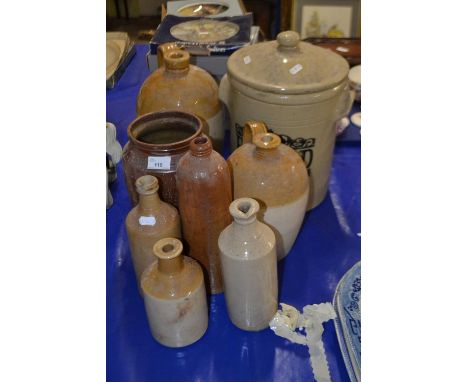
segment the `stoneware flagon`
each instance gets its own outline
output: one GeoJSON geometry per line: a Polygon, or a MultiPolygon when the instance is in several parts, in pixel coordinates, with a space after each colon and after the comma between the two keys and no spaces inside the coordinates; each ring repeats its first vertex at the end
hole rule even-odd
{"type": "Polygon", "coordinates": [[[202,133],[202,121],[195,115],[179,111],[152,112],[139,117],[130,124],[127,131],[129,140],[124,148],[122,157],[126,183],[133,205],[138,203],[138,194],[134,186],[137,178],[149,174],[158,178],[161,199],[175,206],[179,203],[176,185],[175,174],[178,162],[189,148],[191,141],[202,133]]]}
{"type": "Polygon", "coordinates": [[[240,198],[232,202],[229,209],[234,220],[228,227],[224,229],[219,238],[219,244],[225,287],[225,295],[229,316],[234,325],[244,330],[255,331],[265,329],[276,312],[278,305],[278,287],[275,236],[272,230],[266,225],[256,220],[256,215],[259,210],[259,204],[252,198],[240,198]]]}
{"type": "Polygon", "coordinates": [[[157,260],[144,270],[141,281],[141,288],[143,292],[145,307],[152,335],[157,342],[169,347],[181,347],[189,345],[200,339],[206,331],[208,324],[208,310],[203,275],[200,265],[193,259],[182,255],[183,246],[179,240],[174,238],[166,238],[158,241],[153,248],[157,260]]]}
{"type": "Polygon", "coordinates": [[[181,238],[180,220],[178,211],[171,205],[160,200],[158,193],[158,179],[148,174],[137,179],[136,184],[136,189],[139,195],[139,204],[128,213],[125,221],[128,238],[130,246],[132,260],[138,284],[140,286],[140,279],[144,269],[154,262],[153,245],[160,239],[167,237],[181,238]]]}
{"type": "Polygon", "coordinates": [[[334,124],[348,113],[352,105],[354,92],[349,90],[347,77],[349,66],[346,60],[332,51],[301,41],[299,35],[291,30],[279,34],[276,40],[252,45],[239,49],[229,57],[227,64],[228,72],[221,81],[219,89],[220,98],[228,107],[231,123],[231,145],[232,151],[242,144],[242,128],[247,120],[264,121],[272,132],[280,136],[283,143],[295,149],[304,161],[310,176],[311,190],[308,202],[308,209],[315,208],[326,196],[336,134],[334,124]]]}
{"type": "Polygon", "coordinates": [[[220,293],[223,289],[222,276],[217,242],[220,233],[232,221],[229,211],[229,206],[232,201],[232,192],[231,177],[227,163],[222,156],[212,149],[211,143],[208,137],[203,135],[192,140],[189,151],[180,159],[176,174],[176,180],[179,193],[179,208],[182,220],[182,228],[184,237],[189,247],[188,254],[200,262],[205,272],[206,278],[209,283],[209,293],[220,293]]]}
{"type": "Polygon", "coordinates": [[[266,126],[260,122],[247,122],[245,128],[247,132],[243,135],[247,141],[251,136],[252,142],[246,142],[232,153],[228,160],[232,172],[234,193],[234,199],[248,197],[256,199],[260,204],[259,220],[270,226],[275,231],[278,261],[288,254],[298,234],[305,214],[309,192],[309,181],[304,163],[296,151],[283,144],[277,135],[259,131],[266,131],[266,126]]]}
{"type": "Polygon", "coordinates": [[[172,43],[158,50],[158,58],[162,56],[165,64],[149,75],[143,84],[140,90],[137,101],[137,114],[142,115],[150,112],[166,110],[180,110],[192,113],[201,118],[206,124],[205,132],[210,136],[217,150],[221,150],[224,136],[223,117],[223,111],[218,96],[218,85],[212,76],[204,70],[189,63],[191,55],[185,50],[179,49],[172,43]]]}

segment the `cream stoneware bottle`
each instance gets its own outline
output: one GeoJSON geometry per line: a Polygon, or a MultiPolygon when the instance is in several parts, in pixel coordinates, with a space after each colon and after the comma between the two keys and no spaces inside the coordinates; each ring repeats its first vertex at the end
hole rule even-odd
{"type": "Polygon", "coordinates": [[[267,328],[271,319],[277,311],[278,301],[278,287],[275,236],[270,227],[256,220],[256,215],[259,210],[259,204],[252,198],[240,198],[232,202],[229,209],[234,221],[221,232],[218,243],[220,250],[226,302],[230,319],[232,323],[241,329],[249,331],[257,331],[267,328]]]}
{"type": "Polygon", "coordinates": [[[145,175],[137,179],[135,183],[137,191],[139,195],[139,204],[131,210],[127,216],[126,221],[126,226],[134,268],[139,286],[141,275],[145,268],[155,260],[153,252],[153,246],[159,239],[167,237],[181,238],[180,218],[176,208],[160,200],[158,193],[158,181],[156,177],[149,175],[145,175]]]}
{"type": "Polygon", "coordinates": [[[306,210],[309,193],[309,181],[306,168],[302,159],[294,150],[283,144],[277,135],[266,132],[266,126],[260,122],[247,122],[244,128],[244,144],[234,151],[228,159],[232,172],[234,189],[234,199],[248,197],[256,199],[260,204],[259,220],[267,224],[275,231],[278,261],[287,255],[294,243],[300,229],[306,210]]]}
{"type": "Polygon", "coordinates": [[[146,311],[151,331],[155,340],[168,347],[181,347],[189,345],[200,339],[206,331],[208,324],[208,311],[203,274],[200,265],[193,259],[182,255],[183,246],[179,240],[174,238],[166,238],[158,241],[154,246],[154,253],[157,258],[143,273],[141,283],[146,311]]]}

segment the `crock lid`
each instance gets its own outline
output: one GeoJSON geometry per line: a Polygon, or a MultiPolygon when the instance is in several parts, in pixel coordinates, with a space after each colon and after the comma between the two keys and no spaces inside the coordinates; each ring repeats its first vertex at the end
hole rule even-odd
{"type": "Polygon", "coordinates": [[[299,34],[293,31],[279,33],[276,40],[247,46],[237,51],[231,55],[227,63],[228,72],[231,77],[244,84],[263,91],[284,94],[299,94],[315,92],[332,87],[340,83],[347,77],[349,66],[345,59],[332,51],[301,41],[299,34]]]}

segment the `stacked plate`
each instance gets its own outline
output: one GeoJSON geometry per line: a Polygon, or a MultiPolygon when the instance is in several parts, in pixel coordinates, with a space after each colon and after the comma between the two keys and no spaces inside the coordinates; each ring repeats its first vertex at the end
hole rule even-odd
{"type": "Polygon", "coordinates": [[[340,347],[349,376],[352,382],[356,382],[360,381],[361,360],[361,269],[361,263],[358,262],[343,276],[338,285],[334,296],[333,303],[337,316],[334,322],[340,347]]]}
{"type": "Polygon", "coordinates": [[[134,44],[130,40],[128,34],[124,32],[106,32],[106,88],[113,88],[121,76],[131,60],[135,52],[134,44]]]}

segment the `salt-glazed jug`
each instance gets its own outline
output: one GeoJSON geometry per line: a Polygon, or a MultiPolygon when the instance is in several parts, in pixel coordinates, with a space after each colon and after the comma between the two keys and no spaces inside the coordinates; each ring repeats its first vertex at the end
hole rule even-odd
{"type": "Polygon", "coordinates": [[[189,246],[188,255],[200,262],[209,282],[209,292],[213,294],[223,292],[223,287],[218,245],[217,244],[220,233],[232,221],[229,211],[229,206],[232,201],[232,192],[231,177],[227,163],[222,156],[212,149],[211,143],[208,137],[203,135],[194,139],[190,144],[190,150],[180,159],[176,174],[179,199],[179,210],[181,215],[183,236],[189,246]]]}
{"type": "Polygon", "coordinates": [[[266,127],[262,122],[247,121],[244,136],[246,140],[251,138],[253,142],[246,142],[232,153],[228,160],[232,171],[234,190],[234,199],[248,197],[256,199],[260,204],[259,220],[267,224],[275,231],[278,261],[286,256],[292,247],[299,232],[306,210],[309,193],[309,181],[306,168],[300,156],[291,148],[283,144],[277,135],[260,131],[266,131],[266,127]]]}
{"type": "Polygon", "coordinates": [[[200,266],[194,259],[181,255],[183,248],[181,241],[175,238],[166,238],[158,241],[153,248],[157,260],[147,267],[142,276],[141,287],[144,297],[144,303],[151,331],[156,341],[168,347],[181,347],[189,345],[200,339],[206,331],[208,324],[208,311],[203,274],[200,266]]]}
{"type": "Polygon", "coordinates": [[[158,193],[159,186],[157,178],[150,175],[146,175],[137,179],[135,183],[137,191],[139,195],[139,203],[127,215],[125,222],[131,253],[132,260],[137,280],[139,286],[141,277],[144,270],[155,260],[153,252],[153,246],[159,239],[170,237],[181,238],[180,220],[178,211],[171,205],[160,200],[158,193]]]}
{"type": "Polygon", "coordinates": [[[143,84],[140,90],[137,101],[137,114],[142,115],[149,112],[167,110],[180,110],[192,113],[201,118],[206,124],[204,131],[211,137],[217,150],[221,150],[224,135],[222,106],[218,98],[218,85],[212,76],[203,69],[190,64],[190,55],[186,50],[178,49],[170,42],[168,49],[158,50],[158,55],[162,55],[165,64],[149,75],[143,84]]]}
{"type": "Polygon", "coordinates": [[[277,310],[278,300],[278,287],[275,236],[272,230],[266,225],[256,220],[256,215],[259,210],[258,202],[250,198],[241,198],[233,201],[229,208],[231,214],[234,220],[221,234],[218,242],[221,254],[221,261],[224,280],[225,294],[229,317],[233,324],[241,329],[251,331],[258,331],[266,328],[277,310]]]}
{"type": "Polygon", "coordinates": [[[242,128],[247,120],[264,121],[272,132],[280,136],[283,143],[295,149],[304,161],[310,176],[311,190],[307,209],[317,206],[326,196],[336,134],[335,123],[348,114],[353,102],[353,92],[349,89],[347,76],[350,66],[343,57],[329,50],[301,41],[299,34],[293,31],[279,33],[276,40],[250,45],[239,49],[230,56],[227,63],[227,73],[221,81],[219,88],[220,99],[227,105],[230,114],[231,126],[231,145],[233,150],[242,144],[242,128]]]}
{"type": "Polygon", "coordinates": [[[177,207],[178,198],[175,175],[178,162],[188,149],[191,141],[202,133],[202,121],[195,115],[179,111],[165,111],[146,114],[134,120],[129,126],[127,131],[129,139],[123,150],[122,156],[126,185],[133,204],[136,205],[138,201],[138,194],[134,186],[136,179],[141,176],[148,174],[157,177],[159,181],[161,199],[177,207]]]}

